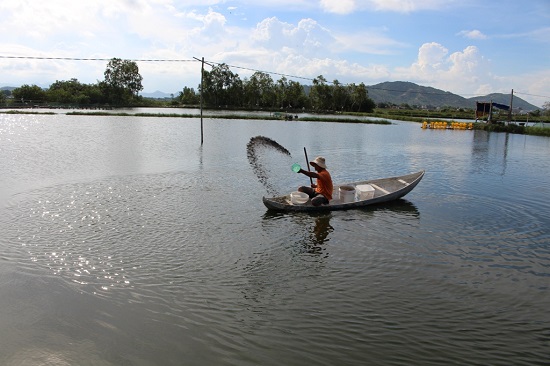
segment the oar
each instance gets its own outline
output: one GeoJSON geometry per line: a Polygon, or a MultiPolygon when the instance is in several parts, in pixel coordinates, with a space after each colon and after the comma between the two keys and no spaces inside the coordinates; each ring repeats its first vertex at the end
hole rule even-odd
{"type": "MultiPolygon", "coordinates": [[[[310,168],[309,160],[307,154],[306,148],[304,146],[304,151],[306,162],[307,168],[308,166],[308,171],[311,171],[310,168]]],[[[313,181],[311,177],[310,176],[310,181],[313,186],[313,181]]]]}

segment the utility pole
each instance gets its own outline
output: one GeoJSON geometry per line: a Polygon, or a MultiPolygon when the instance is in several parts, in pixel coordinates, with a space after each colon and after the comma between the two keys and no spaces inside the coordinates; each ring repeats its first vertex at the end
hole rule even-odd
{"type": "Polygon", "coordinates": [[[513,95],[514,93],[513,88],[511,92],[510,104],[508,118],[508,119],[509,124],[512,120],[513,101],[513,95]]]}
{"type": "Polygon", "coordinates": [[[194,57],[192,57],[198,61],[202,61],[201,62],[201,73],[200,102],[200,112],[201,132],[201,145],[203,145],[203,85],[204,65],[204,57],[200,60],[198,58],[194,57]]]}
{"type": "Polygon", "coordinates": [[[200,111],[201,129],[201,145],[203,145],[203,85],[204,65],[204,57],[202,57],[201,66],[201,83],[200,102],[200,111]]]}

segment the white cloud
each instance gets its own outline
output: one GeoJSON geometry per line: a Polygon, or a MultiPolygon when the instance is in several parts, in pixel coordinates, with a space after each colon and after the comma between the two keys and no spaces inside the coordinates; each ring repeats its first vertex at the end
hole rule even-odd
{"type": "Polygon", "coordinates": [[[544,27],[540,28],[525,32],[512,33],[502,34],[494,37],[496,38],[509,39],[513,39],[524,38],[525,40],[538,42],[543,43],[550,43],[550,27],[544,27]]]}
{"type": "Polygon", "coordinates": [[[398,41],[389,37],[385,34],[385,29],[368,29],[350,33],[340,33],[334,35],[336,42],[333,49],[337,52],[349,52],[349,51],[367,54],[380,55],[395,55],[400,50],[407,47],[407,44],[398,41]]]}
{"type": "MultiPolygon", "coordinates": [[[[254,69],[312,78],[323,74],[328,80],[372,84],[383,81],[406,80],[464,94],[504,91],[512,88],[529,93],[547,95],[548,75],[542,66],[537,66],[536,71],[515,72],[501,77],[492,73],[489,62],[476,47],[470,46],[458,51],[448,49],[445,43],[426,43],[419,47],[415,61],[407,61],[411,43],[417,42],[407,35],[391,33],[396,27],[389,23],[388,27],[358,23],[353,32],[338,30],[338,22],[346,22],[360,12],[406,13],[402,14],[376,14],[380,17],[413,17],[415,12],[446,9],[465,4],[454,0],[268,0],[261,1],[261,11],[273,15],[256,21],[243,20],[243,14],[257,20],[256,2],[244,0],[229,4],[224,0],[191,0],[183,2],[172,0],[98,0],[85,2],[64,0],[32,0],[0,1],[0,48],[2,55],[52,57],[158,59],[187,59],[204,56],[207,60],[254,69]],[[292,21],[282,17],[298,9],[300,16],[307,12],[311,17],[292,21]],[[355,14],[350,19],[345,14],[355,14]],[[286,11],[277,13],[282,8],[286,11]]],[[[74,77],[83,82],[102,80],[106,62],[86,62],[0,59],[3,83],[48,85],[57,79],[64,80],[74,77]]],[[[185,86],[195,87],[200,79],[200,64],[193,62],[140,62],[139,66],[144,80],[145,91],[161,90],[174,93],[185,86]]],[[[489,37],[476,28],[449,35],[475,39],[488,39],[487,48],[495,38],[548,43],[550,28],[543,24],[514,34],[494,34],[489,37]]],[[[244,77],[251,71],[237,68],[233,70],[244,77]]],[[[537,59],[544,59],[545,52],[541,51],[537,59]]]]}
{"type": "Polygon", "coordinates": [[[539,42],[546,43],[550,43],[550,27],[545,27],[534,30],[526,35],[529,38],[539,42]]]}
{"type": "Polygon", "coordinates": [[[311,19],[303,19],[299,21],[297,25],[279,21],[277,18],[273,17],[264,20],[258,24],[251,37],[255,42],[256,45],[271,49],[276,52],[293,53],[298,53],[308,57],[314,57],[324,55],[331,52],[332,46],[336,41],[330,31],[311,19]]]}
{"type": "Polygon", "coordinates": [[[528,101],[532,104],[541,108],[545,102],[550,102],[550,95],[548,85],[550,85],[550,70],[542,70],[540,71],[530,72],[520,75],[515,75],[506,79],[506,86],[499,90],[500,92],[509,93],[514,89],[514,95],[528,101]]]}
{"type": "Polygon", "coordinates": [[[396,68],[393,77],[397,80],[409,80],[423,85],[435,87],[444,90],[448,90],[460,94],[468,94],[484,92],[489,89],[488,85],[492,86],[494,92],[495,85],[498,84],[498,78],[490,73],[490,62],[481,55],[476,46],[468,46],[462,51],[458,51],[449,55],[448,49],[439,43],[432,42],[424,44],[420,47],[418,54],[418,58],[410,67],[402,68],[396,68]]]}
{"type": "Polygon", "coordinates": [[[340,14],[350,14],[356,11],[380,11],[387,12],[408,13],[426,10],[432,10],[443,9],[456,2],[455,0],[320,0],[319,4],[322,10],[329,13],[340,14]]]}
{"type": "Polygon", "coordinates": [[[378,11],[386,11],[404,13],[408,13],[423,10],[431,10],[444,8],[455,1],[451,0],[370,0],[365,2],[363,9],[367,10],[371,8],[378,11]]]}
{"type": "Polygon", "coordinates": [[[474,39],[487,39],[488,37],[480,31],[478,30],[465,30],[458,33],[458,34],[465,37],[465,38],[474,39]]]}
{"type": "Polygon", "coordinates": [[[321,8],[325,11],[330,13],[343,14],[348,14],[353,12],[357,8],[355,0],[321,0],[320,2],[321,8]]]}
{"type": "MultiPolygon", "coordinates": [[[[47,87],[53,82],[57,80],[67,80],[71,78],[77,78],[81,81],[88,83],[94,83],[99,79],[103,79],[103,75],[107,62],[99,61],[79,61],[61,60],[21,59],[14,58],[10,59],[0,59],[0,68],[3,72],[2,83],[17,86],[24,84],[35,84],[43,87],[47,87]]],[[[35,57],[54,58],[71,57],[72,55],[65,50],[59,49],[54,49],[48,52],[38,51],[32,48],[16,44],[9,44],[5,43],[1,45],[2,52],[14,57],[31,55],[35,57]]]]}
{"type": "Polygon", "coordinates": [[[445,61],[445,57],[449,51],[447,49],[438,43],[433,42],[431,43],[426,43],[421,46],[419,50],[417,63],[412,67],[417,67],[421,70],[426,71],[439,69],[445,61]]]}
{"type": "Polygon", "coordinates": [[[99,0],[90,2],[57,0],[41,1],[25,0],[23,1],[3,1],[0,9],[2,22],[1,23],[2,34],[22,35],[37,39],[44,39],[55,34],[70,36],[72,32],[78,33],[89,31],[97,31],[107,24],[101,20],[107,18],[113,21],[118,20],[121,15],[132,14],[141,8],[142,4],[138,2],[99,0]]]}
{"type": "Polygon", "coordinates": [[[479,53],[477,47],[473,46],[469,46],[461,52],[456,52],[450,55],[449,59],[452,65],[449,70],[453,73],[457,75],[471,75],[477,73],[481,70],[485,75],[485,68],[484,59],[479,53]]]}

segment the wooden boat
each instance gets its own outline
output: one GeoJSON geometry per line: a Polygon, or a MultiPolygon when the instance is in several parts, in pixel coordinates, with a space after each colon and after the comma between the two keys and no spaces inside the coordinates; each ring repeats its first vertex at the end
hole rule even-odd
{"type": "Polygon", "coordinates": [[[400,198],[412,191],[424,176],[425,170],[419,172],[401,176],[369,180],[336,185],[335,184],[333,198],[328,205],[313,206],[310,200],[303,204],[292,204],[290,194],[276,197],[263,197],[263,203],[268,209],[280,211],[325,211],[353,209],[395,200],[400,198]],[[351,186],[355,188],[363,188],[366,184],[374,189],[374,194],[368,198],[354,197],[349,203],[347,198],[339,196],[340,187],[351,186]]]}

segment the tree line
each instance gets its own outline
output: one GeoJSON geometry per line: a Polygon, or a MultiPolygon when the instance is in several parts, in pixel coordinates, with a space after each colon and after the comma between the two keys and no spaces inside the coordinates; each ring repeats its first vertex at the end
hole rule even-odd
{"type": "MultiPolygon", "coordinates": [[[[212,67],[211,71],[203,71],[202,80],[202,89],[203,104],[212,108],[225,108],[230,107],[252,109],[293,110],[303,110],[343,112],[370,112],[374,110],[375,104],[368,96],[366,84],[342,84],[335,79],[331,84],[321,75],[313,79],[312,85],[305,86],[284,76],[275,81],[268,73],[257,71],[248,78],[240,79],[239,75],[232,72],[228,65],[222,63],[212,67]]],[[[196,104],[199,95],[187,87],[178,96],[178,101],[183,104],[196,104]]]]}
{"type": "MultiPolygon", "coordinates": [[[[10,95],[14,98],[12,102],[13,106],[43,105],[47,104],[54,105],[88,106],[95,105],[111,105],[115,106],[132,105],[140,101],[139,91],[143,90],[142,77],[139,73],[139,69],[136,62],[114,58],[108,62],[104,75],[104,79],[94,84],[84,84],[73,78],[67,81],[55,81],[49,88],[44,89],[36,85],[30,85],[26,84],[12,90],[10,95]]],[[[1,102],[6,102],[6,96],[2,94],[5,99],[1,102]]]]}
{"type": "MultiPolygon", "coordinates": [[[[175,106],[198,106],[201,101],[201,88],[203,106],[207,108],[260,109],[293,111],[300,110],[343,112],[372,112],[376,104],[369,98],[366,84],[343,84],[336,80],[330,83],[321,75],[312,80],[312,85],[304,85],[283,76],[275,81],[268,73],[257,71],[248,78],[241,79],[238,74],[232,72],[228,65],[222,63],[212,66],[211,71],[203,70],[202,81],[197,90],[185,86],[169,103],[175,106]]],[[[138,94],[143,89],[141,76],[136,62],[114,58],[108,62],[104,75],[104,80],[91,84],[84,84],[74,78],[64,81],[55,81],[48,89],[43,89],[36,85],[25,85],[11,91],[13,105],[67,105],[84,107],[101,105],[118,106],[141,106],[150,105],[150,101],[138,94]]],[[[0,103],[6,103],[5,95],[0,92],[0,103]]]]}

